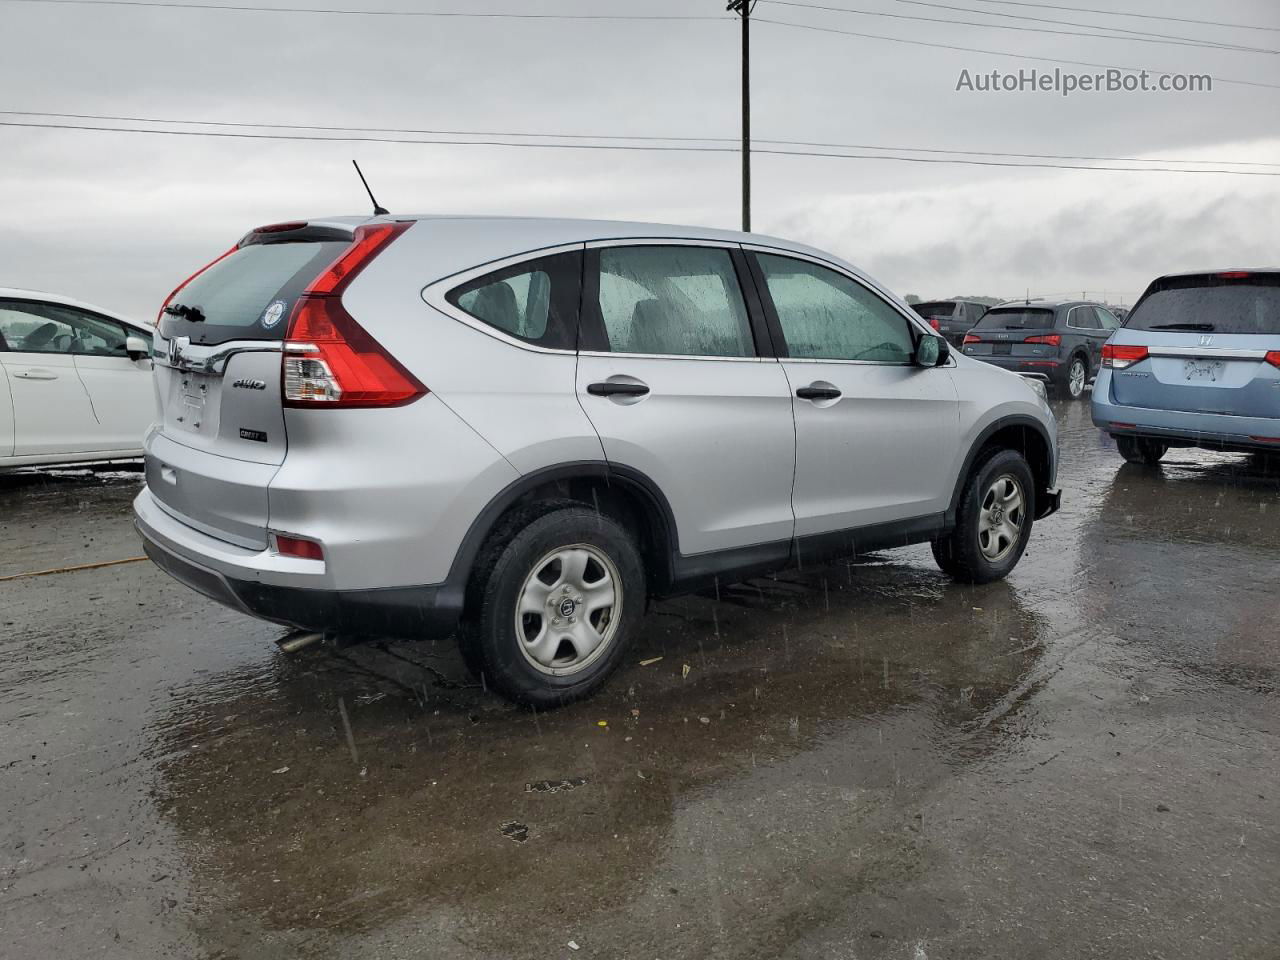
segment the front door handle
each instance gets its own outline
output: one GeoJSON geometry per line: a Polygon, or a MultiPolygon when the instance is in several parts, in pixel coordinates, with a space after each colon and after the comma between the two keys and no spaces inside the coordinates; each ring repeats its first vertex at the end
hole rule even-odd
{"type": "Polygon", "coordinates": [[[18,371],[14,374],[17,378],[46,381],[56,380],[59,376],[54,372],[44,368],[32,368],[18,371]]]}
{"type": "Polygon", "coordinates": [[[805,387],[798,388],[795,392],[798,398],[815,401],[822,400],[835,400],[842,396],[842,392],[835,387],[810,385],[805,387]]]}
{"type": "Polygon", "coordinates": [[[638,397],[647,395],[651,390],[647,385],[640,383],[606,381],[588,384],[587,391],[590,395],[603,397],[618,396],[638,397]]]}

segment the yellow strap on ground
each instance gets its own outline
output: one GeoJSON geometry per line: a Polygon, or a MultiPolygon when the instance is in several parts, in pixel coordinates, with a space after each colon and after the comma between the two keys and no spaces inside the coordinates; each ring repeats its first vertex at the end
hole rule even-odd
{"type": "Polygon", "coordinates": [[[70,566],[4,576],[0,576],[0,583],[25,578],[31,578],[103,568],[143,561],[149,559],[143,556],[71,566],[70,566]]]}

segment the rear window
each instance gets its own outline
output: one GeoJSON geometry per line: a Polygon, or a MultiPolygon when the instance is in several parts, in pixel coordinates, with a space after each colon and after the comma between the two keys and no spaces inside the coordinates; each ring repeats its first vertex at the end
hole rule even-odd
{"type": "Polygon", "coordinates": [[[1050,309],[1022,308],[994,308],[986,313],[975,325],[975,329],[1051,329],[1054,325],[1054,311],[1050,309]]]}
{"type": "Polygon", "coordinates": [[[1255,274],[1243,278],[1224,280],[1214,275],[1159,280],[1128,316],[1124,324],[1125,329],[1176,332],[1180,330],[1229,334],[1255,334],[1280,335],[1280,274],[1255,274]]]}
{"type": "Polygon", "coordinates": [[[913,304],[912,308],[915,312],[926,319],[934,317],[948,319],[952,317],[956,305],[954,301],[941,301],[913,304]]]}
{"type": "Polygon", "coordinates": [[[165,337],[188,336],[193,343],[215,344],[233,340],[283,340],[294,302],[307,286],[348,248],[350,241],[341,238],[317,241],[292,241],[250,244],[233,252],[193,279],[175,294],[169,305],[170,310],[184,307],[198,310],[203,320],[193,321],[190,313],[182,317],[166,314],[161,319],[160,330],[165,337]]]}

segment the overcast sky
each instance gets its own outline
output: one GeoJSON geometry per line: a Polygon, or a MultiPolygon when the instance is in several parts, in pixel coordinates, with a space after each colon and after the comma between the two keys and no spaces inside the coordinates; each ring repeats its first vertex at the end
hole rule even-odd
{"type": "MultiPolygon", "coordinates": [[[[0,109],[214,121],[590,135],[733,137],[739,132],[739,28],[733,19],[634,22],[338,16],[35,3],[0,0],[0,109]]],[[[504,213],[739,225],[739,160],[733,153],[614,152],[155,136],[0,127],[0,284],[61,292],[150,320],[171,287],[254,225],[315,215],[364,212],[369,207],[349,164],[357,157],[392,212],[504,213]]],[[[1129,303],[1156,274],[1180,269],[1277,263],[1280,177],[1025,169],[759,155],[755,167],[755,229],[822,246],[858,264],[902,294],[1053,294],[1082,291],[1129,303]]],[[[757,138],[932,149],[1271,163],[1280,174],[1280,89],[1225,83],[1229,78],[1280,85],[1280,58],[1273,54],[936,24],[817,10],[760,0],[754,16],[945,44],[1215,76],[1212,93],[957,93],[959,72],[1030,69],[1035,62],[756,23],[753,29],[754,133],[757,138]]],[[[1118,0],[1123,10],[1268,27],[1245,30],[969,0],[937,0],[953,9],[896,0],[803,0],[867,11],[1079,30],[961,12],[964,7],[1280,50],[1280,5],[1272,0],[1118,0]]],[[[722,15],[724,0],[372,0],[314,0],[307,5],[386,10],[722,15]]],[[[1099,0],[1054,0],[1059,5],[1106,8],[1099,0]]],[[[291,0],[237,0],[240,4],[287,5],[291,0]]]]}

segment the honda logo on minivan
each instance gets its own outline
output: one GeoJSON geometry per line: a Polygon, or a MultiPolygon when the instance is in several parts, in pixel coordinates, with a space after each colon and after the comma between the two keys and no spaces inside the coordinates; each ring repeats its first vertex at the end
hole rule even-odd
{"type": "Polygon", "coordinates": [[[1213,343],[1214,337],[1211,335],[1202,335],[1199,339],[1199,345],[1203,347],[1209,346],[1213,343]]]}

